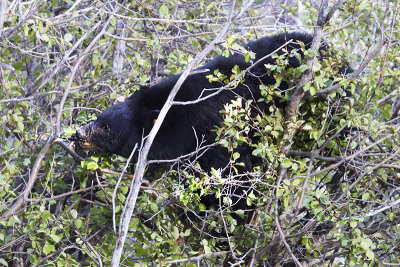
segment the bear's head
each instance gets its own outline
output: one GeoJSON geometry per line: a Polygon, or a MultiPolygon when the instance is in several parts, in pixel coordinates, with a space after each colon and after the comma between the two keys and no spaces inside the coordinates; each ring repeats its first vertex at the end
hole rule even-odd
{"type": "Polygon", "coordinates": [[[108,108],[98,115],[97,119],[77,130],[75,134],[71,138],[79,148],[86,150],[104,153],[116,154],[128,158],[136,144],[140,145],[144,136],[148,134],[158,114],[158,110],[154,111],[147,110],[146,108],[139,108],[133,103],[132,96],[125,101],[114,105],[108,108]]]}

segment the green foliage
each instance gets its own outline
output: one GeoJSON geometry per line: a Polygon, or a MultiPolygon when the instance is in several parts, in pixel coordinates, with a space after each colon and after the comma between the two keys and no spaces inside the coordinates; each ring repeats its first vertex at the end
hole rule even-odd
{"type": "MultiPolygon", "coordinates": [[[[323,31],[330,48],[325,56],[306,49],[271,55],[276,64],[265,65],[266,70],[275,80],[274,84],[260,86],[262,98],[246,101],[238,98],[227,104],[221,114],[225,120],[214,129],[217,139],[231,154],[229,176],[221,168],[206,172],[195,162],[186,162],[179,167],[159,174],[149,171],[141,189],[125,247],[122,264],[129,266],[148,266],[200,256],[201,265],[220,266],[225,259],[246,266],[254,256],[256,264],[277,266],[293,262],[278,232],[277,222],[284,233],[286,241],[298,260],[313,265],[354,266],[399,265],[398,206],[399,170],[400,133],[397,120],[393,119],[393,100],[398,96],[399,56],[399,3],[394,1],[344,1],[323,31]],[[288,122],[281,104],[290,100],[302,74],[310,69],[314,75],[303,87],[306,94],[294,120],[288,122]],[[377,53],[358,77],[349,79],[337,73],[343,61],[360,67],[382,36],[392,40],[377,53]],[[239,149],[249,146],[258,163],[245,178],[240,170],[247,157],[239,149]],[[247,207],[232,209],[234,197],[228,189],[243,185],[247,207]],[[199,200],[206,195],[216,196],[224,206],[209,207],[199,200]],[[321,97],[318,92],[338,82],[342,88],[321,97]],[[195,213],[201,218],[195,221],[182,220],[182,210],[195,213]],[[290,56],[302,60],[298,68],[288,68],[290,56]],[[250,224],[240,223],[254,207],[256,211],[250,224]],[[269,103],[269,109],[263,113],[256,111],[254,106],[269,103]],[[305,60],[314,55],[319,58],[309,69],[305,60]],[[230,240],[223,236],[209,236],[227,232],[230,240]]],[[[79,126],[93,120],[101,110],[120,101],[143,85],[180,72],[214,37],[225,23],[230,8],[224,1],[146,1],[128,1],[121,6],[103,2],[39,1],[32,3],[6,1],[8,6],[4,23],[0,27],[0,214],[7,212],[22,194],[34,172],[33,167],[42,148],[55,133],[58,112],[61,116],[62,137],[69,138],[79,126]],[[68,88],[65,103],[60,104],[68,88]],[[74,64],[79,64],[73,77],[74,64]],[[100,27],[93,28],[100,20],[100,27]]],[[[112,227],[113,204],[117,225],[130,188],[131,178],[123,177],[114,195],[119,175],[108,170],[121,171],[127,160],[114,156],[89,155],[79,164],[59,146],[53,145],[39,165],[37,178],[23,206],[5,220],[0,220],[0,265],[49,266],[109,265],[116,241],[112,227]]],[[[313,31],[318,15],[318,4],[303,0],[300,5],[281,5],[280,1],[257,2],[232,23],[228,36],[209,57],[242,53],[248,63],[254,60],[254,54],[240,46],[250,40],[274,32],[286,31],[291,25],[280,23],[293,17],[309,31],[313,31]]],[[[236,66],[229,77],[217,71],[207,77],[211,81],[232,88],[243,80],[245,73],[236,66]]],[[[234,8],[234,14],[245,10],[240,1],[234,8]]]]}

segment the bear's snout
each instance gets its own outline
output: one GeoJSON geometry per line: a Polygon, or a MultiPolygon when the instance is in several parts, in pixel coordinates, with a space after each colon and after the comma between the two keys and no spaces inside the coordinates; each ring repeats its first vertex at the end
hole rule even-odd
{"type": "Polygon", "coordinates": [[[80,141],[84,141],[88,139],[89,133],[89,125],[85,126],[81,128],[79,128],[73,136],[74,140],[79,142],[80,141]]]}
{"type": "Polygon", "coordinates": [[[98,146],[93,143],[91,133],[92,135],[92,132],[93,122],[91,123],[78,129],[70,138],[70,140],[75,142],[76,146],[77,146],[84,149],[93,151],[98,150],[99,150],[98,146]]]}

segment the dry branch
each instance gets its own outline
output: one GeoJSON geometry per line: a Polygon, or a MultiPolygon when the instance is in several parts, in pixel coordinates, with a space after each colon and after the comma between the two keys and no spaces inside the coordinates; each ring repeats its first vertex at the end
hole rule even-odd
{"type": "Polygon", "coordinates": [[[164,264],[174,264],[181,263],[185,262],[198,261],[204,258],[214,257],[228,254],[231,252],[229,251],[222,251],[218,252],[206,253],[200,255],[184,259],[173,260],[164,262],[164,264]]]}

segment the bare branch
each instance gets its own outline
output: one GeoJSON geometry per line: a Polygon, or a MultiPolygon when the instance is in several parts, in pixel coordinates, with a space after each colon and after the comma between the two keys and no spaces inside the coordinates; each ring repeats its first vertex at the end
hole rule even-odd
{"type": "Polygon", "coordinates": [[[68,146],[63,140],[64,139],[57,138],[55,141],[55,143],[59,144],[60,146],[78,162],[82,161],[85,159],[79,155],[68,146]]]}
{"type": "Polygon", "coordinates": [[[181,263],[185,262],[198,261],[204,258],[214,257],[224,255],[231,253],[231,251],[222,251],[218,252],[215,252],[202,254],[198,256],[191,257],[184,259],[173,260],[164,262],[164,264],[174,264],[181,263]]]}
{"type": "Polygon", "coordinates": [[[397,96],[395,95],[400,95],[400,89],[399,89],[392,91],[392,92],[381,99],[380,98],[377,102],[379,105],[384,103],[386,102],[393,97],[397,96]]]}
{"type": "Polygon", "coordinates": [[[72,191],[55,196],[47,198],[33,199],[26,199],[27,202],[31,202],[48,201],[55,200],[59,199],[72,195],[78,194],[83,192],[90,191],[94,189],[99,188],[109,187],[109,185],[103,184],[99,184],[101,185],[96,185],[92,186],[77,190],[72,191]]]}
{"type": "Polygon", "coordinates": [[[341,5],[343,2],[343,0],[338,0],[334,5],[329,11],[327,15],[325,17],[323,23],[326,24],[327,24],[337,10],[341,5]]]}
{"type": "Polygon", "coordinates": [[[290,150],[286,152],[285,151],[285,155],[289,157],[297,156],[307,158],[312,158],[318,160],[329,161],[333,161],[335,162],[343,160],[346,157],[344,156],[338,156],[328,157],[319,155],[316,153],[301,151],[290,150]]]}
{"type": "Polygon", "coordinates": [[[181,75],[170,93],[165,103],[158,116],[154,125],[147,138],[143,148],[140,151],[136,170],[134,175],[135,177],[132,182],[131,189],[127,198],[126,203],[121,216],[118,235],[112,260],[110,266],[116,267],[119,266],[120,260],[128,229],[129,223],[136,201],[140,186],[147,162],[147,156],[153,141],[164,120],[166,115],[172,104],[174,98],[184,81],[190,73],[192,68],[204,57],[212,50],[216,43],[220,41],[226,33],[230,27],[236,1],[232,1],[230,14],[227,22],[224,27],[213,41],[199,54],[190,62],[185,70],[181,75]]]}

